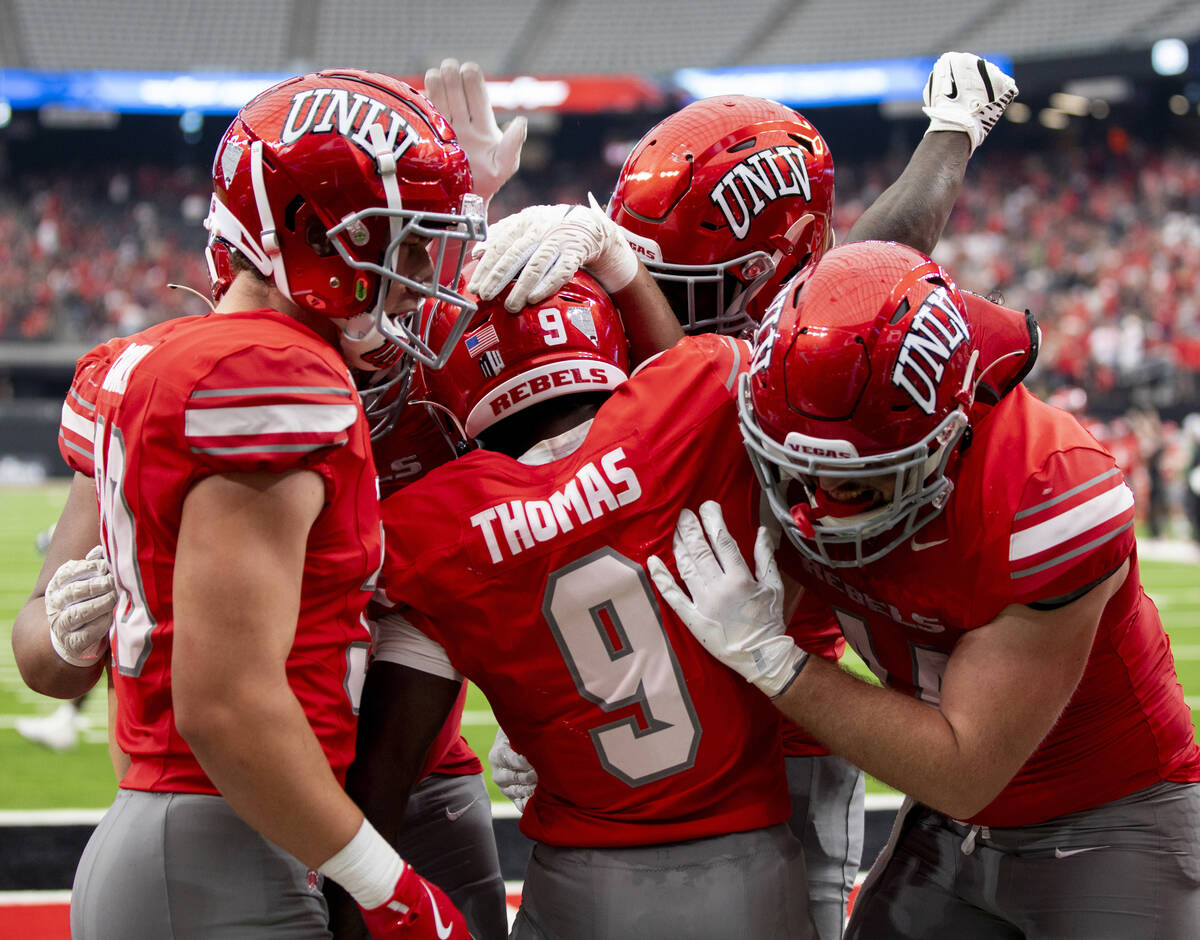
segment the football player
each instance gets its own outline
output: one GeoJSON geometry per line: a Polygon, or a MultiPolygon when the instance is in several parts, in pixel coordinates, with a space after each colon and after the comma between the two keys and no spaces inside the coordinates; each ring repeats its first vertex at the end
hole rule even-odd
{"type": "MultiPolygon", "coordinates": [[[[629,153],[606,210],[664,291],[687,333],[717,332],[735,336],[754,326],[782,286],[826,252],[833,242],[834,168],[829,148],[815,127],[798,112],[770,100],[745,96],[718,96],[693,103],[653,127],[629,153]]],[[[968,160],[1017,93],[1015,83],[997,67],[976,55],[952,52],[938,58],[923,94],[930,126],[904,172],[853,225],[848,240],[890,238],[930,251],[938,240],[961,187],[968,160]]],[[[791,826],[804,843],[812,909],[823,940],[840,938],[848,899],[859,869],[863,837],[863,774],[798,727],[785,724],[785,754],[794,810],[791,826]]],[[[495,226],[469,287],[490,298],[520,270],[505,303],[510,310],[542,296],[571,268],[574,235],[561,207],[533,207],[495,226]]],[[[1036,338],[1020,315],[971,296],[972,317],[996,333],[997,349],[1036,351],[1036,338]]],[[[837,623],[822,610],[800,605],[795,615],[812,651],[836,660],[845,646],[837,623]]],[[[499,735],[494,750],[494,777],[520,799],[536,781],[536,775],[499,735]]]]}
{"type": "Polygon", "coordinates": [[[83,853],[73,890],[72,933],[76,937],[169,935],[176,928],[195,934],[329,936],[320,874],[336,880],[354,896],[374,937],[467,937],[467,926],[443,893],[416,874],[365,819],[340,786],[353,753],[358,699],[371,638],[362,614],[380,554],[378,501],[366,421],[348,368],[391,368],[404,356],[437,366],[445,355],[424,341],[415,322],[417,306],[426,298],[474,309],[451,285],[464,247],[485,231],[465,156],[442,117],[408,85],[383,75],[355,70],[328,70],[279,83],[243,107],[217,148],[209,231],[216,314],[174,320],[97,348],[81,359],[64,411],[59,444],[77,473],[66,508],[26,615],[50,630],[14,629],[14,645],[26,679],[58,691],[92,683],[102,669],[104,595],[84,599],[99,570],[67,583],[61,608],[40,598],[63,559],[82,556],[98,527],[116,591],[111,648],[116,688],[116,739],[129,761],[118,796],[83,853]],[[62,679],[64,660],[79,671],[62,679]]]}
{"type": "Polygon", "coordinates": [[[1193,936],[1200,917],[1200,753],[1158,612],[1139,582],[1132,494],[1113,458],[1073,417],[1037,400],[1020,384],[997,400],[980,401],[975,392],[986,373],[960,291],[945,270],[917,251],[893,243],[867,242],[831,250],[760,326],[751,371],[741,378],[737,406],[748,450],[789,548],[781,567],[836,613],[846,637],[883,685],[873,686],[804,651],[783,631],[783,584],[764,528],[752,576],[713,503],[681,516],[673,551],[686,594],[657,558],[647,565],[664,598],[712,653],[770,696],[779,709],[845,757],[908,795],[888,845],[871,870],[846,931],[852,937],[1063,938],[1193,936]]]}
{"type": "MultiPolygon", "coordinates": [[[[667,546],[677,509],[716,493],[750,520],[759,491],[739,445],[732,381],[749,360],[745,341],[711,335],[682,340],[629,378],[630,356],[618,312],[595,280],[580,271],[553,296],[513,316],[498,298],[480,309],[444,370],[427,373],[428,391],[481,446],[383,501],[389,548],[379,587],[398,615],[387,619],[367,684],[356,782],[372,782],[389,800],[443,715],[404,709],[404,685],[420,673],[442,686],[446,708],[465,675],[479,685],[520,752],[529,756],[542,774],[520,826],[535,841],[513,937],[815,937],[803,891],[803,850],[784,825],[790,813],[777,714],[707,655],[657,601],[643,566],[646,555],[667,546]],[[725,413],[724,433],[697,434],[715,412],[725,413]]],[[[429,334],[435,345],[463,317],[439,304],[429,334]]],[[[355,794],[365,807],[377,806],[368,794],[355,794]]]]}

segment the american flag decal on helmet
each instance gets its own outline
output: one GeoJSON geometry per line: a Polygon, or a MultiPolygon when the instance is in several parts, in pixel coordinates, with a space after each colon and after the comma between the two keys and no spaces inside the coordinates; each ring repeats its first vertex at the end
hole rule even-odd
{"type": "Polygon", "coordinates": [[[499,343],[497,334],[494,326],[490,323],[464,338],[464,345],[471,357],[476,358],[499,343]]]}

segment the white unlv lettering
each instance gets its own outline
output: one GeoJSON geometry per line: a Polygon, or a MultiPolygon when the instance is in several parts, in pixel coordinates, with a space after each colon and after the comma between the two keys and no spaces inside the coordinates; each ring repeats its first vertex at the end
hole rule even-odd
{"type": "Polygon", "coordinates": [[[906,391],[926,414],[932,414],[936,408],[937,388],[951,355],[969,335],[967,324],[949,297],[947,290],[943,287],[931,293],[913,319],[903,340],[891,378],[893,383],[906,391]]]}
{"type": "Polygon", "coordinates": [[[334,131],[350,140],[366,152],[374,153],[369,141],[369,129],[376,124],[382,124],[379,117],[386,111],[387,123],[385,134],[388,149],[398,158],[420,139],[415,129],[398,113],[381,102],[359,93],[351,93],[345,89],[310,89],[294,96],[281,135],[281,142],[287,144],[294,143],[307,133],[329,133],[334,131]]]}
{"type": "Polygon", "coordinates": [[[811,187],[803,147],[788,145],[757,151],[727,172],[710,192],[710,200],[721,210],[736,239],[745,239],[753,218],[758,216],[768,204],[784,196],[799,195],[806,201],[811,200],[811,187]]]}

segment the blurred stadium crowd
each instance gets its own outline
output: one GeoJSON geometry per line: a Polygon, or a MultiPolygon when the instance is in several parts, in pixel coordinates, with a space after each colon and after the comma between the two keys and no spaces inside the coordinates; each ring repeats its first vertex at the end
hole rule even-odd
{"type": "MultiPolygon", "coordinates": [[[[1172,517],[1200,540],[1200,414],[1200,378],[1200,156],[1182,149],[1152,148],[1121,134],[1085,147],[1032,155],[997,150],[979,154],[935,257],[959,275],[961,286],[1035,312],[1044,331],[1041,358],[1029,381],[1039,394],[1092,419],[1092,430],[1120,455],[1152,532],[1167,531],[1172,517]]],[[[202,259],[208,180],[207,167],[145,164],[136,168],[83,173],[21,174],[0,192],[0,341],[93,344],[114,335],[132,333],[162,319],[204,311],[197,296],[165,287],[172,282],[207,292],[208,278],[202,259]]],[[[493,219],[535,203],[582,201],[589,190],[602,195],[616,173],[598,154],[589,165],[554,166],[520,174],[494,201],[493,219]]],[[[836,229],[841,236],[900,168],[890,158],[838,166],[836,229]]]]}

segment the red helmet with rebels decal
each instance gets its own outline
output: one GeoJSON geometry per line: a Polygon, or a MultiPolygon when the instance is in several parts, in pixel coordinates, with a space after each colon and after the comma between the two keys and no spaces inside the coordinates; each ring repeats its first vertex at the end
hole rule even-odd
{"type": "Polygon", "coordinates": [[[629,376],[629,348],[620,317],[610,298],[590,275],[580,269],[556,294],[513,315],[503,308],[507,290],[490,301],[480,301],[474,317],[463,313],[452,304],[437,304],[428,330],[432,344],[451,334],[462,318],[471,319],[465,333],[455,344],[443,370],[421,370],[431,399],[452,413],[469,440],[475,438],[493,424],[532,405],[566,394],[612,390],[629,376]]]}
{"type": "Polygon", "coordinates": [[[608,214],[627,231],[631,245],[662,287],[688,333],[715,331],[734,334],[758,321],[777,290],[805,265],[819,257],[832,242],[833,164],[828,147],[816,128],[799,113],[767,98],[733,95],[698,100],[658,124],[643,137],[626,160],[608,206],[608,214]]]}
{"type": "Polygon", "coordinates": [[[885,555],[942,511],[953,487],[945,467],[968,426],[976,359],[964,298],[943,268],[916,250],[891,242],[860,242],[834,249],[816,264],[809,276],[780,294],[759,328],[752,365],[739,387],[739,415],[746,444],[773,511],[801,553],[829,566],[860,566],[885,555]]]}
{"type": "Polygon", "coordinates": [[[416,308],[425,297],[471,307],[454,289],[467,247],[485,234],[481,199],[472,194],[468,161],[448,124],[421,94],[394,77],[353,69],[333,69],[289,79],[263,92],[243,107],[220,141],[213,164],[213,196],[206,226],[210,234],[210,271],[218,300],[233,278],[228,253],[232,246],[299,306],[340,322],[349,363],[364,369],[388,369],[399,357],[393,343],[422,362],[437,363],[440,351],[427,345],[416,329],[416,308]]]}

